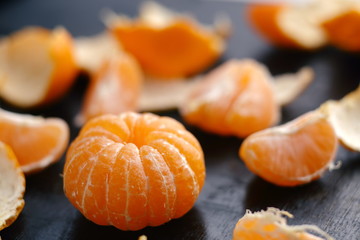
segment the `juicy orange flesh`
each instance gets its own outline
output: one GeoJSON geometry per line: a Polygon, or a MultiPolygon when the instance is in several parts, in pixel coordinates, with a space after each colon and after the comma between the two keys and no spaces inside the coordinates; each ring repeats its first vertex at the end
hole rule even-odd
{"type": "Polygon", "coordinates": [[[279,107],[276,102],[274,92],[264,72],[257,70],[255,65],[254,69],[250,68],[248,73],[246,86],[244,90],[237,96],[227,114],[226,119],[227,124],[235,136],[245,137],[253,133],[266,128],[272,125],[278,121],[279,107]]]}
{"type": "Polygon", "coordinates": [[[58,138],[63,135],[63,131],[56,126],[49,124],[40,125],[36,127],[32,126],[27,126],[26,124],[20,125],[8,121],[0,120],[0,140],[11,146],[14,151],[21,166],[25,166],[35,162],[39,162],[40,160],[52,155],[53,148],[57,148],[58,144],[58,138]]]}
{"type": "Polygon", "coordinates": [[[258,65],[251,64],[244,62],[230,61],[212,72],[202,80],[188,98],[182,107],[181,112],[186,121],[208,131],[223,135],[235,135],[240,137],[244,137],[254,132],[270,126],[276,122],[278,117],[278,107],[275,101],[274,94],[266,75],[260,70],[258,65]]]}
{"type": "Polygon", "coordinates": [[[83,117],[87,120],[103,114],[118,114],[127,111],[135,111],[137,108],[140,92],[142,80],[142,76],[133,59],[125,55],[120,58],[105,62],[96,74],[91,82],[86,94],[82,111],[83,117]]]}
{"type": "Polygon", "coordinates": [[[358,40],[360,37],[360,12],[358,11],[352,10],[341,15],[324,23],[323,22],[323,27],[327,33],[331,43],[345,50],[352,51],[360,51],[360,43],[358,40]]]}
{"type": "Polygon", "coordinates": [[[275,128],[277,130],[264,130],[248,137],[243,143],[240,149],[240,155],[248,168],[256,174],[269,181],[278,185],[291,186],[305,183],[318,178],[325,169],[332,161],[337,149],[337,139],[334,131],[330,123],[322,117],[319,118],[315,112],[311,112],[283,126],[275,128]]]}
{"type": "Polygon", "coordinates": [[[123,230],[137,230],[149,225],[156,226],[183,215],[192,207],[203,185],[205,176],[205,169],[202,152],[200,146],[194,137],[179,123],[167,117],[159,118],[151,114],[140,115],[131,113],[125,113],[119,116],[105,115],[90,120],[83,128],[78,137],[71,145],[67,153],[67,158],[64,170],[64,186],[65,192],[70,201],[89,219],[98,224],[105,225],[112,225],[123,230]]]}
{"type": "Polygon", "coordinates": [[[216,45],[218,40],[215,40],[216,36],[203,31],[201,32],[189,22],[185,21],[177,21],[172,24],[164,28],[159,29],[151,27],[141,23],[126,24],[114,26],[111,31],[120,42],[125,50],[135,56],[146,73],[155,77],[166,78],[185,77],[200,72],[210,65],[219,57],[220,51],[216,45]]]}
{"type": "Polygon", "coordinates": [[[248,17],[250,21],[259,32],[271,42],[279,46],[288,47],[298,47],[297,43],[286,35],[283,32],[279,27],[279,22],[278,18],[282,11],[283,11],[288,7],[285,5],[261,5],[256,4],[248,6],[247,11],[248,17]]]}
{"type": "Polygon", "coordinates": [[[284,226],[280,225],[276,223],[262,223],[263,220],[258,218],[252,218],[248,219],[244,218],[238,221],[234,230],[233,235],[233,240],[291,240],[295,239],[302,240],[321,240],[322,238],[317,237],[311,234],[304,232],[292,232],[284,226]]]}

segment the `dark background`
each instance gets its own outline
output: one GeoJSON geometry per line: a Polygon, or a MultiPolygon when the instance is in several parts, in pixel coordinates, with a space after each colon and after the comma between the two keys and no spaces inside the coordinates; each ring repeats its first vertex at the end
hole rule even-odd
{"type": "MultiPolygon", "coordinates": [[[[315,224],[339,240],[360,240],[360,155],[343,149],[338,150],[337,160],[342,162],[342,168],[327,173],[319,180],[303,186],[292,188],[281,188],[268,183],[250,173],[239,158],[237,153],[242,140],[237,138],[223,137],[205,133],[192,127],[187,126],[199,140],[205,152],[207,172],[206,183],[200,196],[193,209],[183,217],[158,227],[135,232],[124,232],[112,227],[97,226],[84,218],[64,197],[61,174],[63,169],[64,159],[40,173],[27,177],[25,200],[25,208],[15,223],[0,233],[3,240],[22,239],[126,239],[133,240],[145,233],[150,240],[174,239],[231,239],[234,226],[238,219],[249,209],[253,211],[273,207],[284,209],[295,215],[294,219],[289,220],[289,224],[315,224]]],[[[317,75],[314,82],[298,100],[283,109],[283,123],[317,107],[328,98],[338,99],[358,86],[360,77],[360,58],[358,54],[346,53],[333,48],[327,48],[312,52],[305,52],[276,49],[265,42],[249,27],[244,14],[244,5],[237,3],[181,0],[163,1],[161,3],[178,11],[183,11],[191,13],[204,23],[211,23],[216,12],[226,12],[233,19],[234,31],[228,45],[228,49],[218,64],[230,58],[253,58],[267,65],[273,74],[277,74],[295,71],[305,65],[313,67],[317,75]]],[[[105,28],[99,19],[100,9],[109,8],[135,17],[140,1],[112,0],[0,0],[0,35],[6,35],[28,25],[38,25],[50,28],[60,25],[64,26],[75,36],[92,35],[100,32],[105,28]]],[[[33,114],[62,117],[70,124],[72,139],[80,130],[72,125],[73,118],[79,109],[87,82],[86,77],[81,76],[69,93],[59,102],[46,108],[28,111],[33,114]]],[[[181,119],[176,111],[159,113],[181,119]]],[[[20,112],[24,110],[12,108],[1,101],[2,108],[20,112]]]]}

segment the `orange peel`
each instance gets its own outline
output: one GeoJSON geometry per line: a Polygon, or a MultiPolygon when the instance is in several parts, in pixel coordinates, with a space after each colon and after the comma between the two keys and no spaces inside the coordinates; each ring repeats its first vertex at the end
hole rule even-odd
{"type": "Polygon", "coordinates": [[[341,99],[337,101],[333,100],[329,100],[320,106],[319,111],[326,115],[328,119],[334,127],[336,134],[343,146],[353,151],[360,152],[360,113],[360,85],[358,88],[345,96],[341,99]]]}
{"type": "Polygon", "coordinates": [[[25,190],[25,178],[20,166],[13,152],[9,146],[0,141],[0,177],[1,175],[0,184],[0,231],[5,228],[11,225],[17,218],[21,212],[23,208],[25,203],[23,198],[25,190]]]}
{"type": "Polygon", "coordinates": [[[31,115],[13,113],[0,109],[0,140],[9,145],[13,150],[18,160],[21,167],[25,174],[33,173],[41,170],[58,161],[64,152],[68,144],[69,138],[69,128],[66,122],[59,118],[44,118],[31,115]]]}
{"type": "Polygon", "coordinates": [[[303,225],[291,226],[287,225],[287,221],[286,217],[293,218],[293,215],[286,211],[280,210],[276,208],[268,208],[265,212],[264,210],[252,213],[250,210],[247,210],[244,216],[238,220],[233,232],[233,240],[255,240],[253,239],[262,240],[276,239],[291,240],[335,240],[331,236],[322,230],[318,227],[314,225],[303,225]]]}
{"type": "Polygon", "coordinates": [[[226,30],[221,32],[218,27],[208,27],[200,24],[193,18],[172,11],[154,2],[147,2],[141,7],[138,19],[131,19],[126,16],[119,16],[113,13],[105,16],[104,20],[110,32],[118,39],[124,50],[132,54],[139,62],[145,73],[153,77],[166,79],[186,77],[200,72],[206,69],[216,61],[224,51],[225,47],[225,43],[224,36],[230,27],[225,24],[216,24],[226,30]]]}
{"type": "Polygon", "coordinates": [[[96,72],[101,66],[104,62],[112,58],[120,57],[124,53],[120,46],[111,34],[104,32],[97,35],[88,37],[77,37],[74,42],[75,56],[76,62],[80,69],[88,73],[92,74],[96,72]]]}
{"type": "Polygon", "coordinates": [[[351,51],[360,51],[360,43],[358,40],[360,37],[360,5],[358,5],[348,9],[348,10],[338,14],[339,15],[332,17],[334,18],[329,19],[322,23],[322,26],[326,33],[330,43],[339,48],[344,50],[351,51]]]}
{"type": "Polygon", "coordinates": [[[156,79],[147,78],[144,82],[142,93],[141,92],[139,103],[139,111],[145,111],[143,112],[152,111],[162,111],[167,110],[176,109],[182,105],[185,101],[186,97],[195,85],[201,80],[201,76],[196,76],[196,77],[184,79],[174,79],[171,81],[164,81],[156,79]]]}
{"type": "Polygon", "coordinates": [[[328,44],[328,37],[322,26],[323,22],[336,16],[348,8],[348,6],[352,4],[351,1],[333,0],[316,0],[312,1],[309,1],[303,4],[275,4],[271,5],[251,4],[247,9],[247,13],[250,21],[254,27],[262,36],[275,45],[282,47],[295,48],[310,50],[317,49],[328,44]]]}
{"type": "Polygon", "coordinates": [[[23,108],[27,108],[34,107],[54,102],[60,98],[68,91],[76,77],[77,69],[73,56],[72,38],[68,32],[62,27],[57,28],[52,31],[38,27],[27,27],[3,39],[0,48],[0,96],[12,105],[23,108]]]}
{"type": "Polygon", "coordinates": [[[301,95],[308,87],[314,79],[314,72],[312,68],[308,67],[305,67],[300,69],[297,73],[289,73],[281,75],[274,77],[274,88],[276,100],[279,105],[284,106],[289,104],[301,95]]]}

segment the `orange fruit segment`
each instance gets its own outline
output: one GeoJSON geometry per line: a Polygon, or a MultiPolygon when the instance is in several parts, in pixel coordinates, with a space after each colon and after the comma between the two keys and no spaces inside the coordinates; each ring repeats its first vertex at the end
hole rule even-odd
{"type": "Polygon", "coordinates": [[[326,116],[318,111],[314,111],[303,115],[294,120],[283,125],[263,130],[253,134],[244,140],[240,148],[239,155],[249,169],[251,171],[262,178],[274,184],[282,186],[294,186],[307,183],[319,178],[325,171],[334,167],[334,160],[337,150],[338,143],[335,131],[331,124],[326,118],[326,116]]]}
{"type": "Polygon", "coordinates": [[[230,60],[214,70],[197,83],[188,95],[180,108],[180,112],[185,121],[204,130],[222,135],[234,135],[240,137],[245,137],[252,133],[268,127],[276,123],[279,118],[279,108],[276,102],[272,84],[272,77],[265,67],[251,60],[230,60]]]}
{"type": "Polygon", "coordinates": [[[13,113],[0,109],[0,141],[1,141],[9,145],[13,150],[18,160],[22,170],[27,174],[39,171],[60,159],[66,148],[69,140],[69,128],[64,120],[57,118],[45,118],[28,115],[13,113]]]}
{"type": "Polygon", "coordinates": [[[350,150],[360,152],[360,135],[358,130],[360,129],[360,86],[357,89],[348,94],[344,97],[338,101],[332,100],[327,101],[319,107],[319,111],[325,114],[328,119],[331,123],[335,130],[336,134],[341,144],[350,150]]]}
{"type": "Polygon", "coordinates": [[[182,216],[192,208],[202,188],[205,178],[205,169],[203,152],[196,138],[184,128],[182,124],[169,117],[160,117],[151,113],[139,114],[128,111],[119,115],[103,115],[92,119],[86,123],[80,132],[78,137],[72,142],[66,155],[66,161],[64,169],[64,190],[68,199],[84,216],[95,223],[102,225],[112,225],[122,230],[138,230],[148,226],[157,226],[174,219],[182,216]]]}
{"type": "Polygon", "coordinates": [[[123,54],[115,57],[105,60],[100,68],[93,76],[89,86],[86,92],[80,115],[77,117],[76,122],[80,125],[92,118],[104,114],[118,114],[127,111],[137,111],[139,99],[142,87],[143,77],[140,69],[134,59],[128,55],[123,54]]]}
{"type": "Polygon", "coordinates": [[[0,49],[0,96],[12,105],[23,108],[33,107],[53,102],[63,96],[68,90],[75,79],[77,68],[73,58],[72,38],[68,32],[63,28],[57,28],[52,31],[38,27],[29,27],[12,34],[3,40],[0,49]]]}
{"type": "Polygon", "coordinates": [[[24,198],[23,200],[25,189],[25,178],[16,157],[10,147],[0,141],[0,203],[0,231],[5,228],[11,225],[17,218],[21,212],[24,206],[24,198]]]}
{"type": "Polygon", "coordinates": [[[293,217],[290,213],[274,208],[269,208],[265,211],[261,211],[252,213],[251,211],[247,210],[245,215],[239,219],[234,229],[233,234],[233,240],[334,240],[331,236],[316,226],[314,225],[305,225],[291,226],[287,225],[286,217],[293,217]],[[317,235],[311,234],[313,233],[317,235]]]}
{"type": "Polygon", "coordinates": [[[347,8],[351,1],[333,0],[314,0],[299,4],[275,4],[271,5],[257,4],[253,4],[249,5],[246,11],[250,22],[257,31],[272,44],[282,47],[303,49],[310,50],[322,47],[328,43],[327,35],[321,25],[325,21],[335,16],[347,8]]]}
{"type": "Polygon", "coordinates": [[[186,77],[200,72],[206,69],[218,59],[225,49],[224,39],[214,29],[208,28],[196,22],[196,20],[173,12],[153,2],[148,2],[141,8],[139,18],[134,20],[130,19],[125,16],[116,16],[109,17],[106,21],[109,30],[119,41],[124,50],[132,54],[139,62],[145,73],[153,77],[167,79],[171,78],[186,77]]]}
{"type": "Polygon", "coordinates": [[[357,6],[346,11],[338,15],[333,18],[326,21],[322,24],[323,27],[326,32],[330,42],[335,46],[348,51],[360,51],[360,44],[358,40],[360,37],[360,6],[357,6]]]}

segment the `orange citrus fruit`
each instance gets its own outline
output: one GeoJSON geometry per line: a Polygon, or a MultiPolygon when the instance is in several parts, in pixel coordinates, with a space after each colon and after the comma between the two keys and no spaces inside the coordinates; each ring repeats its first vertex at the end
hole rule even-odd
{"type": "Polygon", "coordinates": [[[70,202],[88,219],[100,225],[112,225],[122,230],[137,230],[149,226],[158,226],[172,219],[181,217],[192,208],[203,186],[205,177],[205,169],[202,149],[194,136],[184,128],[182,124],[169,117],[160,117],[149,113],[141,114],[128,112],[118,115],[104,115],[92,119],[85,124],[78,136],[71,144],[67,153],[64,171],[64,187],[65,193],[70,202]]]}
{"type": "Polygon", "coordinates": [[[66,148],[69,140],[69,128],[67,124],[64,120],[57,118],[44,118],[31,115],[19,114],[10,112],[0,109],[0,140],[9,145],[13,150],[20,164],[22,169],[26,174],[35,172],[40,170],[59,160],[66,148]]]}
{"type": "Polygon", "coordinates": [[[253,213],[251,211],[247,210],[245,215],[239,219],[234,229],[233,234],[233,240],[334,240],[334,239],[315,225],[305,225],[291,226],[287,225],[286,217],[293,217],[290,213],[274,208],[269,208],[265,211],[261,211],[253,213]],[[321,237],[316,236],[308,231],[315,233],[321,237]]]}
{"type": "Polygon", "coordinates": [[[230,60],[211,72],[195,85],[193,89],[189,94],[180,108],[180,111],[185,121],[207,131],[223,135],[233,135],[241,137],[246,137],[252,133],[268,127],[277,122],[279,117],[279,107],[276,103],[272,84],[272,77],[265,67],[251,60],[230,60]]]}
{"type": "Polygon", "coordinates": [[[77,68],[73,58],[72,38],[68,32],[63,28],[57,28],[52,31],[38,27],[28,27],[17,32],[4,39],[1,44],[0,51],[0,96],[11,104],[19,107],[26,108],[33,107],[53,102],[63,96],[69,89],[76,77],[77,68]]]}
{"type": "Polygon", "coordinates": [[[121,56],[112,58],[104,61],[103,64],[93,76],[85,96],[83,106],[80,115],[78,119],[80,123],[82,123],[96,116],[104,114],[118,114],[127,111],[136,111],[138,107],[143,77],[141,71],[133,58],[123,53],[121,56]]]}
{"type": "Polygon", "coordinates": [[[139,18],[135,20],[129,19],[123,16],[115,19],[113,17],[107,24],[110,32],[119,40],[124,50],[132,54],[139,62],[145,72],[153,77],[168,78],[184,77],[195,74],[204,70],[216,61],[224,51],[224,39],[211,29],[201,25],[192,19],[173,12],[153,3],[145,5],[139,18]]]}
{"type": "Polygon", "coordinates": [[[357,39],[360,39],[360,9],[355,9],[355,8],[347,11],[333,18],[326,21],[322,25],[326,32],[330,42],[335,46],[348,51],[360,51],[360,41],[357,39]]]}
{"type": "Polygon", "coordinates": [[[11,225],[17,218],[21,212],[24,206],[24,198],[23,200],[25,189],[25,178],[16,157],[10,147],[0,141],[0,203],[0,231],[5,228],[11,225]]]}
{"type": "Polygon", "coordinates": [[[307,183],[318,178],[328,169],[334,166],[333,162],[337,151],[338,143],[336,134],[331,124],[321,112],[313,111],[303,115],[296,119],[283,125],[267,129],[254,133],[244,140],[240,149],[239,154],[246,165],[252,172],[264,179],[274,184],[282,186],[294,186],[307,183]]]}

